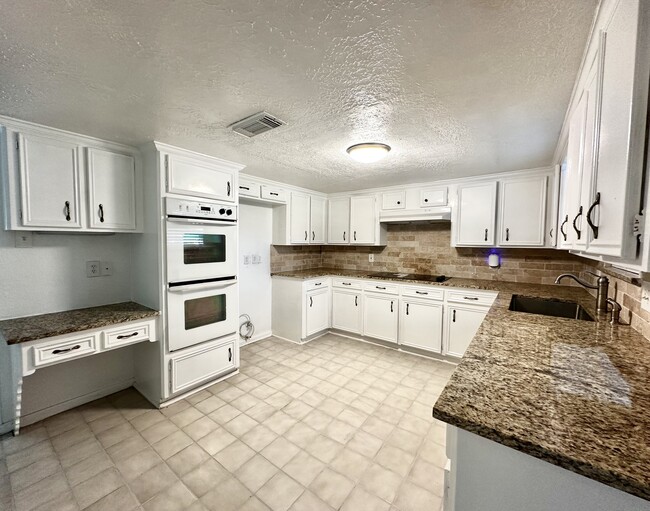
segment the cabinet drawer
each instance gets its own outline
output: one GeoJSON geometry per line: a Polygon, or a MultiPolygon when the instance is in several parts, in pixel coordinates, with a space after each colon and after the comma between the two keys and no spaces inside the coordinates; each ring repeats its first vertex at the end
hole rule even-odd
{"type": "Polygon", "coordinates": [[[497,293],[485,292],[478,292],[471,290],[466,291],[462,290],[447,290],[447,301],[450,302],[479,305],[487,306],[491,306],[497,295],[497,293]]]}
{"type": "Polygon", "coordinates": [[[247,197],[260,198],[260,184],[250,180],[240,178],[239,183],[239,195],[247,197]]]}
{"type": "Polygon", "coordinates": [[[121,325],[120,327],[104,330],[103,335],[102,348],[105,350],[120,347],[126,345],[140,342],[150,340],[152,335],[153,335],[151,323],[139,323],[130,326],[126,325],[121,325]]]}
{"type": "Polygon", "coordinates": [[[446,206],[448,201],[447,198],[447,187],[439,187],[437,188],[428,188],[421,190],[420,195],[420,207],[426,208],[436,206],[446,206]]]}
{"type": "Polygon", "coordinates": [[[309,291],[317,289],[326,288],[330,287],[330,281],[326,278],[322,278],[324,279],[313,280],[307,281],[305,284],[305,291],[309,291]]]}
{"type": "Polygon", "coordinates": [[[444,290],[442,289],[431,287],[423,287],[401,286],[401,292],[402,296],[409,297],[428,299],[437,300],[444,300],[444,290]]]}
{"type": "Polygon", "coordinates": [[[170,380],[169,387],[170,393],[174,394],[193,387],[222,375],[238,367],[238,340],[234,339],[227,342],[205,346],[198,350],[176,356],[170,360],[170,380]]]}
{"type": "Polygon", "coordinates": [[[362,289],[362,284],[360,281],[356,281],[351,279],[341,278],[333,278],[332,281],[332,286],[335,287],[347,289],[360,290],[362,289]]]}
{"type": "Polygon", "coordinates": [[[45,345],[31,347],[33,355],[33,362],[34,368],[42,367],[96,353],[98,343],[97,334],[95,333],[71,339],[67,339],[45,345]]]}
{"type": "Polygon", "coordinates": [[[386,294],[393,294],[397,295],[399,290],[398,286],[394,284],[389,284],[381,282],[375,283],[364,283],[364,291],[369,292],[381,293],[386,294]]]}
{"type": "Polygon", "coordinates": [[[387,192],[382,194],[382,210],[405,209],[405,191],[399,191],[397,192],[387,192]]]}
{"type": "Polygon", "coordinates": [[[261,197],[265,199],[281,202],[287,202],[286,192],[284,189],[263,185],[262,184],[261,191],[261,197]]]}

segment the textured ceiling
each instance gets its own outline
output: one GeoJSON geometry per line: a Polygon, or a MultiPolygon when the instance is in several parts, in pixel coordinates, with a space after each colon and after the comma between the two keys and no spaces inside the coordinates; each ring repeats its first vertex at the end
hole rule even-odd
{"type": "Polygon", "coordinates": [[[597,0],[174,0],[72,0],[62,1],[22,0],[3,3],[0,19],[0,112],[6,115],[129,144],[139,144],[153,139],[247,164],[246,172],[328,192],[529,168],[549,165],[596,7],[597,0]],[[264,109],[288,123],[285,127],[248,139],[226,129],[233,121],[264,109]],[[349,145],[367,141],[387,142],[394,150],[380,163],[366,165],[354,162],[344,152],[349,145]]]}

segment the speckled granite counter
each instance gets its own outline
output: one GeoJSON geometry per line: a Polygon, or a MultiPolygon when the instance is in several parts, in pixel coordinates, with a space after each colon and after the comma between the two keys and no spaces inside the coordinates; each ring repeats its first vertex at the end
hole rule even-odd
{"type": "Polygon", "coordinates": [[[156,316],[159,312],[134,302],[120,303],[61,312],[11,319],[0,321],[0,334],[8,344],[16,344],[60,335],[143,319],[156,316]]]}
{"type": "MultiPolygon", "coordinates": [[[[579,287],[535,285],[452,278],[436,286],[473,288],[499,291],[498,297],[433,409],[433,416],[442,421],[650,501],[650,341],[627,326],[612,327],[605,321],[589,322],[508,311],[512,294],[541,297],[551,297],[579,302],[595,317],[595,298],[579,287]]],[[[286,277],[309,278],[330,275],[371,278],[367,272],[319,269],[280,273],[286,277]]]]}

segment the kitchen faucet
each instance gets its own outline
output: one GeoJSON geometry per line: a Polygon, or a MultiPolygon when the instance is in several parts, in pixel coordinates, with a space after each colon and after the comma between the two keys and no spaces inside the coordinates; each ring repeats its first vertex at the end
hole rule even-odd
{"type": "Polygon", "coordinates": [[[567,273],[559,275],[555,280],[555,284],[559,284],[563,278],[570,278],[574,280],[579,284],[586,288],[593,289],[597,289],[596,306],[597,312],[602,313],[608,312],[608,297],[609,279],[604,276],[600,276],[592,272],[586,272],[598,277],[597,285],[592,285],[580,279],[574,275],[567,273]]]}

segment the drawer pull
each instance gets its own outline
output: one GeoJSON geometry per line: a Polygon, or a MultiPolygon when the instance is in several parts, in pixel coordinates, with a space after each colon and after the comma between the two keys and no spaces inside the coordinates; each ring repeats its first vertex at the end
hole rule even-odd
{"type": "Polygon", "coordinates": [[[358,296],[355,296],[355,306],[358,306],[358,296]]]}
{"type": "Polygon", "coordinates": [[[127,335],[119,335],[118,334],[117,339],[124,339],[133,337],[138,335],[138,333],[137,331],[127,335]]]}
{"type": "Polygon", "coordinates": [[[352,285],[351,283],[343,282],[342,281],[342,285],[346,286],[350,286],[352,285]]]}
{"type": "Polygon", "coordinates": [[[470,297],[464,296],[463,299],[467,300],[471,300],[476,301],[480,299],[477,297],[470,297]]]}
{"type": "Polygon", "coordinates": [[[52,354],[56,355],[57,354],[64,354],[81,348],[81,345],[76,345],[69,348],[61,349],[56,349],[52,351],[52,354]]]}
{"type": "Polygon", "coordinates": [[[314,286],[319,286],[323,284],[320,282],[316,283],[315,282],[314,286]]]}
{"type": "Polygon", "coordinates": [[[232,360],[232,348],[228,348],[228,358],[229,356],[228,361],[231,362],[232,360]]]}
{"type": "Polygon", "coordinates": [[[387,287],[376,286],[376,289],[383,290],[387,289],[385,288],[387,287]]]}
{"type": "Polygon", "coordinates": [[[409,315],[409,305],[407,302],[406,307],[406,315],[409,315]]]}
{"type": "Polygon", "coordinates": [[[275,196],[279,196],[279,193],[274,192],[270,192],[269,195],[275,196]]]}
{"type": "Polygon", "coordinates": [[[344,231],[343,234],[343,241],[346,241],[346,231],[344,231]]]}
{"type": "Polygon", "coordinates": [[[484,241],[488,242],[488,229],[486,228],[485,230],[484,241]]]}
{"type": "Polygon", "coordinates": [[[245,190],[250,191],[250,188],[245,186],[241,186],[240,184],[239,188],[245,190]]]}
{"type": "Polygon", "coordinates": [[[393,301],[391,301],[390,306],[390,311],[392,314],[393,310],[393,301]]]}
{"type": "Polygon", "coordinates": [[[452,318],[452,322],[456,322],[456,311],[454,308],[452,318]]]}
{"type": "Polygon", "coordinates": [[[416,294],[424,295],[428,295],[428,292],[418,291],[416,291],[416,294]]]}

